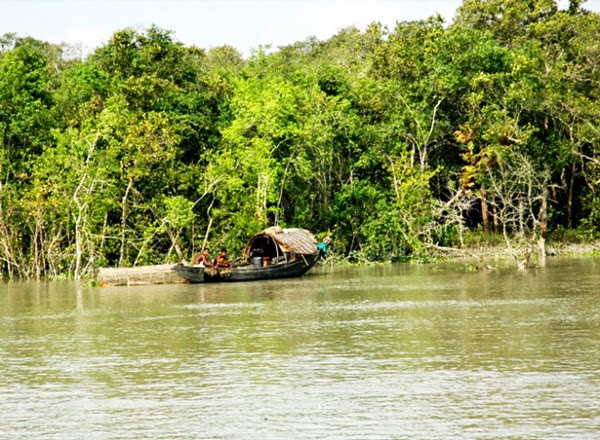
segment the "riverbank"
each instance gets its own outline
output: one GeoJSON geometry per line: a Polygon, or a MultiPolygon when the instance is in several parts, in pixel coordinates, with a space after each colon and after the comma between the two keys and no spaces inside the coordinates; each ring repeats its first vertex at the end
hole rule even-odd
{"type": "MultiPolygon", "coordinates": [[[[593,256],[600,255],[600,240],[597,240],[584,243],[578,242],[556,242],[550,241],[545,243],[545,250],[546,256],[593,256]]],[[[499,257],[503,255],[507,255],[509,251],[505,245],[481,245],[479,246],[471,246],[463,248],[441,247],[434,247],[438,252],[433,253],[437,256],[456,257],[470,256],[499,257]]]]}
{"type": "Polygon", "coordinates": [[[554,246],[549,244],[547,247],[548,251],[548,255],[567,256],[571,255],[592,256],[600,256],[600,241],[597,240],[586,243],[560,243],[554,246]]]}
{"type": "Polygon", "coordinates": [[[432,263],[456,259],[464,259],[473,263],[473,267],[490,268],[501,262],[514,261],[518,266],[533,267],[538,265],[540,258],[565,257],[586,257],[600,256],[600,240],[580,241],[558,241],[550,239],[544,243],[544,253],[540,252],[539,242],[535,246],[525,247],[518,247],[513,244],[513,248],[509,249],[504,242],[493,236],[483,237],[479,236],[477,240],[471,240],[465,247],[433,246],[428,247],[425,252],[415,253],[404,256],[394,256],[388,259],[370,258],[361,252],[356,252],[348,256],[337,254],[332,254],[325,260],[325,264],[332,266],[358,266],[374,264],[407,263],[413,262],[420,263],[432,263]]]}
{"type": "MultiPolygon", "coordinates": [[[[361,252],[355,252],[348,256],[333,252],[319,265],[334,266],[362,266],[382,264],[415,263],[430,263],[441,262],[454,259],[466,259],[469,270],[492,268],[498,266],[500,262],[520,262],[525,257],[516,258],[517,251],[508,249],[505,244],[496,237],[490,236],[483,238],[479,235],[478,239],[471,239],[464,248],[439,246],[431,246],[424,252],[403,256],[394,256],[388,259],[372,258],[361,252]]],[[[558,241],[549,239],[545,244],[546,257],[591,257],[600,256],[600,240],[578,241],[558,241]]],[[[533,248],[531,254],[531,263],[527,263],[528,268],[536,266],[539,258],[539,250],[533,248]]],[[[49,278],[51,280],[67,280],[73,278],[69,275],[64,274],[49,278]]],[[[6,281],[11,278],[4,272],[0,279],[6,281]]],[[[86,278],[91,285],[95,285],[95,278],[86,278]]],[[[26,278],[12,278],[15,279],[26,280],[26,278]]],[[[519,253],[526,253],[524,250],[519,253]]]]}
{"type": "Polygon", "coordinates": [[[458,249],[454,255],[447,255],[445,259],[472,258],[471,262],[465,264],[465,270],[470,271],[475,271],[495,269],[500,267],[513,266],[520,270],[546,266],[549,259],[561,257],[595,257],[600,256],[600,241],[591,241],[586,243],[576,242],[554,242],[538,243],[534,246],[515,248],[510,248],[498,245],[464,249],[458,249]]]}

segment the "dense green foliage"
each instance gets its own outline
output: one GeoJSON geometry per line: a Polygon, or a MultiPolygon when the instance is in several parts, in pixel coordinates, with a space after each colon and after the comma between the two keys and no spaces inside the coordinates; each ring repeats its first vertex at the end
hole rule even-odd
{"type": "Polygon", "coordinates": [[[390,31],[375,23],[363,32],[349,27],[326,41],[310,39],[270,52],[260,49],[246,60],[231,46],[206,50],[177,43],[170,32],[153,27],[142,33],[127,29],[114,34],[110,41],[83,60],[65,58],[61,47],[7,33],[0,40],[0,258],[2,270],[10,276],[86,275],[97,266],[147,264],[191,258],[206,240],[212,247],[227,245],[235,255],[251,234],[271,224],[307,228],[317,233],[332,234],[339,255],[386,259],[426,254],[431,248],[464,245],[464,231],[480,229],[534,237],[558,230],[575,230],[593,237],[600,224],[600,16],[582,9],[581,1],[571,0],[568,10],[559,10],[553,0],[503,1],[465,0],[454,23],[447,26],[439,16],[417,22],[400,22],[390,31]]]}

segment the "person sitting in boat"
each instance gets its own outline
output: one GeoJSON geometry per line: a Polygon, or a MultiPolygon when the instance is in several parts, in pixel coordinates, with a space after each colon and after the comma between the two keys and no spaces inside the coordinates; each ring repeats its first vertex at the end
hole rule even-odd
{"type": "Polygon", "coordinates": [[[194,261],[194,265],[197,266],[209,268],[214,266],[210,263],[209,253],[209,249],[208,248],[204,248],[200,254],[198,255],[194,261]]]}
{"type": "Polygon", "coordinates": [[[215,266],[218,268],[228,268],[231,266],[230,265],[227,254],[227,250],[224,248],[222,248],[220,253],[217,257],[215,261],[215,266]]]}

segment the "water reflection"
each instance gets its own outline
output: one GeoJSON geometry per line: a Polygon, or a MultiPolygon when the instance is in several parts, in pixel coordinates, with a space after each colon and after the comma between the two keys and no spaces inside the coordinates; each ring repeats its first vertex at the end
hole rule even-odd
{"type": "Polygon", "coordinates": [[[345,439],[440,438],[594,438],[600,429],[599,313],[596,290],[600,277],[596,260],[552,260],[547,268],[522,274],[511,270],[466,274],[458,264],[323,270],[297,280],[234,284],[93,289],[72,283],[10,284],[0,287],[0,413],[8,438],[80,439],[199,438],[341,438],[345,439]]]}

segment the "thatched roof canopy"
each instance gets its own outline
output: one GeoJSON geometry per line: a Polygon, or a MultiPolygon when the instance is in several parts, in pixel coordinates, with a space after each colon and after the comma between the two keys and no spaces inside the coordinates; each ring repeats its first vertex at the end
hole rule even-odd
{"type": "Polygon", "coordinates": [[[296,228],[290,229],[282,229],[281,227],[275,226],[266,229],[260,232],[250,239],[245,252],[248,256],[251,253],[255,246],[259,244],[267,238],[271,239],[280,247],[283,252],[289,252],[293,254],[314,254],[318,253],[316,246],[316,239],[308,230],[296,228]]]}

